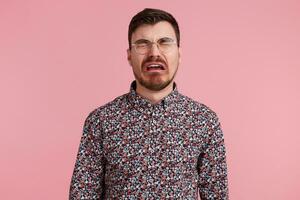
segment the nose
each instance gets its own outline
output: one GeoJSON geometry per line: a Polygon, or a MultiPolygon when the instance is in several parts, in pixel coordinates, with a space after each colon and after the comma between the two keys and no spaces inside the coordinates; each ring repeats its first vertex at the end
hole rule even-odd
{"type": "Polygon", "coordinates": [[[154,43],[152,43],[152,45],[149,51],[149,56],[159,56],[160,55],[160,51],[158,47],[158,44],[154,43]]]}

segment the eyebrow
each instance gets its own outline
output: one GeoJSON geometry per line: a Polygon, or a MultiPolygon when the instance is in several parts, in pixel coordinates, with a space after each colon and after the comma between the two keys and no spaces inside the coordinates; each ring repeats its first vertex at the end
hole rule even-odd
{"type": "Polygon", "coordinates": [[[136,41],[135,40],[134,44],[145,43],[151,42],[149,40],[145,39],[140,39],[136,41]]]}
{"type": "Polygon", "coordinates": [[[162,37],[164,38],[160,38],[158,41],[166,40],[167,41],[174,41],[174,39],[172,38],[166,37],[162,37]]]}

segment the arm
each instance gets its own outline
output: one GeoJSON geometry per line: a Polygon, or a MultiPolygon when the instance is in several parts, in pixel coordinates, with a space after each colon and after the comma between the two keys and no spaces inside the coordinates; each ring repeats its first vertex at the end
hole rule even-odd
{"type": "Polygon", "coordinates": [[[93,200],[98,200],[103,198],[104,192],[104,181],[105,165],[104,161],[102,140],[101,131],[99,123],[99,119],[98,115],[92,111],[85,121],[83,129],[83,134],[80,143],[76,161],[75,166],[72,177],[69,194],[69,199],[72,200],[86,199],[93,200]]]}
{"type": "Polygon", "coordinates": [[[212,113],[212,117],[210,119],[208,123],[209,124],[208,131],[208,137],[207,142],[204,146],[203,151],[199,157],[198,167],[199,179],[199,189],[201,200],[229,200],[228,192],[227,169],[224,140],[222,131],[221,126],[215,113],[212,113]]]}

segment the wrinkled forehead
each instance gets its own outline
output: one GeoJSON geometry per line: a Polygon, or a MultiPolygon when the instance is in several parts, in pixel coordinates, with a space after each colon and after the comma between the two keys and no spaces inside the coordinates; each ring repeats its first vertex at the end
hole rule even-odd
{"type": "Polygon", "coordinates": [[[152,25],[146,24],[142,25],[135,30],[132,35],[131,42],[135,43],[134,42],[140,39],[146,39],[150,41],[156,41],[162,38],[166,37],[171,38],[174,40],[176,40],[176,35],[174,29],[170,23],[165,21],[162,21],[152,25]]]}

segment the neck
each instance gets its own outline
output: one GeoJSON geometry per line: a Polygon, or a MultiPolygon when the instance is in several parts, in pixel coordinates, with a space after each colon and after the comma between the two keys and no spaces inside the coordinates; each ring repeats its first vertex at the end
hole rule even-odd
{"type": "Polygon", "coordinates": [[[146,88],[141,85],[140,85],[138,81],[136,81],[136,90],[137,94],[138,94],[143,97],[147,99],[152,103],[150,104],[156,104],[158,103],[165,97],[173,91],[173,82],[174,84],[173,80],[168,86],[163,89],[159,91],[156,91],[150,90],[146,88]]]}

